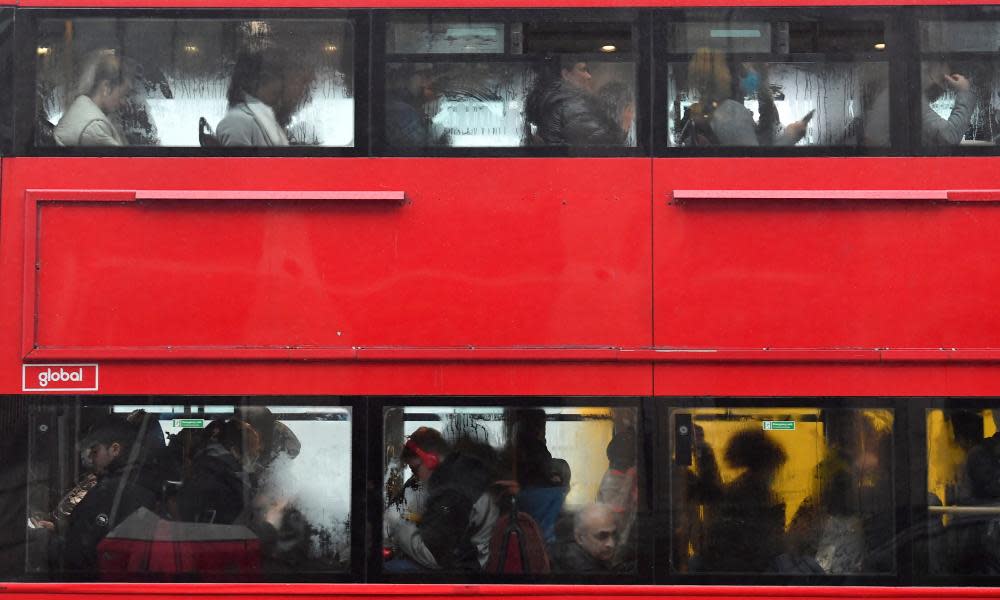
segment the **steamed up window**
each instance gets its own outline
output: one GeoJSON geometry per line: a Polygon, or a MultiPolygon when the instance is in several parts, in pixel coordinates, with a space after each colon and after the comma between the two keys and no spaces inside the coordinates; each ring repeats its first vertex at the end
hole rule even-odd
{"type": "Polygon", "coordinates": [[[747,11],[736,14],[691,12],[681,20],[669,22],[662,42],[668,62],[666,80],[661,85],[667,100],[667,140],[671,147],[786,147],[791,146],[888,147],[889,68],[885,24],[880,20],[796,17],[791,19],[769,18],[766,14],[747,11]]]}
{"type": "Polygon", "coordinates": [[[631,22],[517,21],[430,13],[395,16],[386,22],[384,121],[385,142],[390,147],[404,149],[463,147],[492,147],[551,146],[624,148],[636,146],[636,75],[631,22]]]}
{"type": "Polygon", "coordinates": [[[30,416],[28,458],[25,577],[117,580],[257,580],[285,574],[326,574],[348,572],[351,559],[351,411],[349,407],[269,404],[266,399],[206,404],[195,398],[171,398],[158,405],[99,405],[80,400],[35,405],[30,416]]]}
{"type": "Polygon", "coordinates": [[[641,450],[636,407],[581,406],[541,407],[398,406],[384,410],[384,574],[399,575],[441,572],[477,572],[511,576],[553,573],[580,576],[636,573],[639,529],[636,516],[642,511],[641,450]]]}
{"type": "Polygon", "coordinates": [[[995,15],[982,20],[943,20],[950,15],[945,10],[931,10],[928,14],[937,17],[919,20],[920,50],[920,94],[913,99],[920,104],[920,141],[923,146],[938,149],[959,146],[993,146],[1000,137],[1000,100],[997,93],[1000,82],[1000,62],[997,58],[997,51],[1000,46],[1000,22],[995,15]]]}
{"type": "Polygon", "coordinates": [[[986,407],[931,409],[926,411],[927,443],[927,512],[925,546],[920,547],[931,574],[963,577],[1000,575],[1000,457],[1000,437],[997,425],[1000,420],[1000,406],[994,404],[986,407]]]}
{"type": "Polygon", "coordinates": [[[670,409],[672,435],[670,489],[672,532],[671,571],[682,574],[855,575],[895,572],[892,440],[893,412],[888,410],[781,408],[763,406],[758,408],[695,407],[670,409]]]}
{"type": "Polygon", "coordinates": [[[210,146],[261,147],[306,146],[354,146],[353,27],[347,20],[321,18],[306,20],[276,19],[242,20],[232,19],[75,18],[40,19],[37,53],[37,94],[34,145],[39,146],[97,147],[122,146],[206,147],[210,146]]]}

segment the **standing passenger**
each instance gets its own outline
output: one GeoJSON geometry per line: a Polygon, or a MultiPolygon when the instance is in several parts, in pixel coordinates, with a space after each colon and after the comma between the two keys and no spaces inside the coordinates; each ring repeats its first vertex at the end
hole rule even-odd
{"type": "Polygon", "coordinates": [[[119,110],[131,89],[131,76],[114,50],[103,50],[90,55],[87,59],[76,89],[76,98],[62,116],[54,130],[55,142],[61,146],[125,146],[125,137],[108,116],[119,110]]]}
{"type": "Polygon", "coordinates": [[[315,76],[314,69],[310,66],[292,61],[286,52],[275,47],[263,50],[243,52],[238,56],[227,93],[228,112],[216,128],[216,137],[223,146],[247,146],[260,147],[289,145],[286,128],[295,112],[305,102],[315,76]]]}

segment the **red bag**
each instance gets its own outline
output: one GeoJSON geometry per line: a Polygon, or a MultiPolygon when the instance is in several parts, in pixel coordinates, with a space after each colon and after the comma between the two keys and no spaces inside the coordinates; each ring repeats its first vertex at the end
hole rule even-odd
{"type": "Polygon", "coordinates": [[[510,497],[510,509],[498,518],[490,543],[489,558],[485,568],[486,572],[494,574],[540,574],[549,573],[551,569],[545,543],[540,528],[529,514],[517,511],[515,497],[510,497]]]}
{"type": "Polygon", "coordinates": [[[241,525],[228,525],[169,521],[142,507],[111,531],[98,545],[99,569],[102,579],[108,580],[135,579],[151,574],[159,576],[182,575],[194,575],[203,580],[210,580],[214,577],[230,578],[235,575],[250,579],[261,572],[261,542],[248,528],[241,525]]]}

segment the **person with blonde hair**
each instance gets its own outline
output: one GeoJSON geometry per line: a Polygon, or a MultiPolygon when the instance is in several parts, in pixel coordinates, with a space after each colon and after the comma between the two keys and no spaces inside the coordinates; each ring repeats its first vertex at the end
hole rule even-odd
{"type": "Polygon", "coordinates": [[[809,116],[786,126],[781,131],[777,110],[764,76],[766,72],[763,66],[735,62],[720,50],[712,48],[699,48],[689,63],[687,75],[689,88],[697,92],[699,100],[688,109],[681,137],[689,145],[753,146],[770,145],[794,145],[805,136],[809,116]],[[753,113],[742,104],[745,97],[756,95],[759,102],[759,120],[755,123],[753,113]]]}
{"type": "Polygon", "coordinates": [[[85,60],[75,91],[75,98],[54,129],[54,139],[59,146],[126,146],[126,138],[119,128],[108,116],[117,112],[131,91],[132,74],[114,50],[106,49],[90,54],[85,60]]]}

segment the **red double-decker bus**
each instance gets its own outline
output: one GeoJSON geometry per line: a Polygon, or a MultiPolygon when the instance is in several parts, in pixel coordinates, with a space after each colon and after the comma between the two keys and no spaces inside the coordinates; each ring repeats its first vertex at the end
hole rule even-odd
{"type": "Polygon", "coordinates": [[[307,0],[8,0],[0,10],[0,591],[13,597],[407,596],[993,597],[1000,572],[1000,321],[992,307],[999,286],[1000,9],[987,3],[559,0],[546,2],[307,0]]]}

